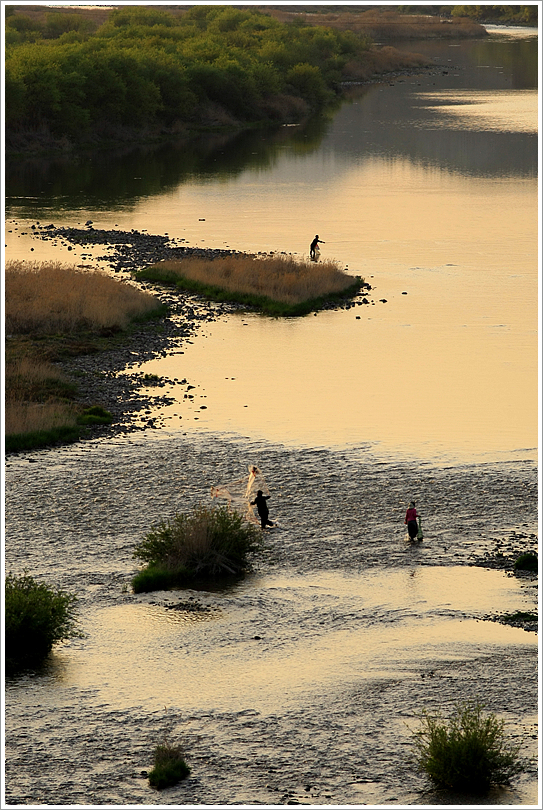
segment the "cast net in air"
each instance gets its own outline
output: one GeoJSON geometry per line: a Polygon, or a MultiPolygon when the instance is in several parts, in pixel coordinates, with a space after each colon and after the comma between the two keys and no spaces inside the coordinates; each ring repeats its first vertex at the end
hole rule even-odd
{"type": "Polygon", "coordinates": [[[258,490],[261,490],[264,495],[269,495],[269,489],[263,475],[258,467],[249,464],[248,469],[248,475],[242,478],[212,487],[211,492],[212,497],[226,500],[229,507],[243,515],[246,520],[260,525],[260,521],[251,503],[256,497],[258,490]]]}

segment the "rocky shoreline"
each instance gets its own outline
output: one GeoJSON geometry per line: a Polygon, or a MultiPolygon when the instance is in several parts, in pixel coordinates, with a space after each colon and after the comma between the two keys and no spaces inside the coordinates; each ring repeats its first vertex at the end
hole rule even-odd
{"type": "MultiPolygon", "coordinates": [[[[29,227],[33,237],[74,251],[74,265],[81,269],[94,269],[96,261],[106,270],[152,294],[163,304],[168,306],[168,313],[158,321],[146,323],[132,330],[121,345],[93,354],[81,355],[62,360],[58,364],[66,374],[77,382],[78,392],[77,401],[86,406],[98,404],[110,411],[115,419],[110,425],[96,425],[88,428],[87,438],[108,437],[160,427],[160,419],[155,412],[162,406],[171,404],[177,400],[160,391],[165,387],[180,386],[189,391],[195,381],[147,378],[139,369],[143,363],[182,349],[184,343],[195,336],[203,324],[212,322],[225,315],[249,309],[233,303],[207,301],[202,296],[164,285],[159,286],[134,280],[134,273],[152,264],[166,260],[181,260],[188,255],[213,259],[219,256],[243,254],[237,250],[190,247],[181,239],[170,239],[169,235],[155,235],[135,230],[128,231],[95,229],[91,220],[82,227],[63,227],[37,222],[29,227]],[[96,247],[104,247],[104,254],[96,255],[96,247]]],[[[371,288],[367,288],[352,300],[329,303],[324,309],[352,308],[373,303],[367,297],[371,288]]]]}

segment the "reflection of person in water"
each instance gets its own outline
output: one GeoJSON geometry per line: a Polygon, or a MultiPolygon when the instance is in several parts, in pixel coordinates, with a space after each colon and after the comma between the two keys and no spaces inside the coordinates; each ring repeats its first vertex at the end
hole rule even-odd
{"type": "Polygon", "coordinates": [[[251,502],[251,505],[256,505],[261,522],[261,528],[265,529],[266,525],[273,526],[274,524],[268,519],[269,513],[268,506],[266,502],[270,497],[270,495],[264,496],[262,490],[258,490],[255,500],[251,502]]]}
{"type": "Polygon", "coordinates": [[[415,502],[411,501],[407,510],[404,522],[407,526],[410,540],[413,540],[417,538],[418,531],[417,516],[417,512],[415,506],[415,502]]]}
{"type": "Polygon", "coordinates": [[[319,250],[319,243],[323,243],[324,244],[323,240],[320,240],[318,235],[317,234],[311,243],[310,248],[310,258],[315,258],[316,254],[317,253],[315,252],[319,250]]]}

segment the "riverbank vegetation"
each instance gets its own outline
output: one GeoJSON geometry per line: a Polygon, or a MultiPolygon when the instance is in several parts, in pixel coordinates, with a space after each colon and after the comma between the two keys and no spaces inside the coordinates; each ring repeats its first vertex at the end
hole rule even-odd
{"type": "Polygon", "coordinates": [[[39,263],[35,262],[9,261],[5,269],[5,315],[6,337],[5,364],[5,418],[6,450],[10,452],[78,440],[85,425],[109,423],[112,416],[97,404],[86,408],[76,404],[77,386],[53,363],[66,356],[95,352],[107,347],[116,336],[128,331],[133,322],[165,313],[165,309],[154,296],[98,272],[83,272],[74,267],[54,262],[39,263]]]}
{"type": "MultiPolygon", "coordinates": [[[[255,9],[214,6],[197,6],[175,11],[154,6],[114,7],[99,26],[93,25],[92,15],[52,10],[42,15],[25,14],[25,7],[13,6],[6,20],[5,79],[7,149],[28,146],[31,133],[36,141],[54,139],[65,144],[119,141],[136,131],[145,136],[181,134],[191,129],[230,127],[298,121],[334,99],[341,91],[341,82],[358,77],[372,50],[372,40],[367,34],[304,23],[301,18],[288,23],[255,9]]],[[[400,69],[408,56],[388,51],[388,70],[400,69]]],[[[409,57],[410,65],[428,63],[423,57],[409,57]]]]}
{"type": "Polygon", "coordinates": [[[76,600],[75,596],[38,582],[26,573],[19,577],[9,573],[5,580],[5,665],[7,674],[12,674],[21,670],[38,666],[43,662],[55,644],[61,641],[80,636],[74,611],[76,600]]]}
{"type": "Polygon", "coordinates": [[[163,261],[137,273],[136,277],[141,280],[174,284],[180,288],[198,292],[214,300],[226,300],[257,308],[263,312],[276,316],[302,315],[320,308],[327,303],[351,297],[365,287],[369,288],[362,278],[349,275],[340,269],[335,261],[317,262],[296,260],[290,256],[279,255],[259,257],[249,255],[231,254],[233,255],[206,259],[189,256],[181,261],[163,261]]]}
{"type": "Polygon", "coordinates": [[[470,38],[486,36],[488,32],[470,15],[457,15],[453,18],[448,14],[439,13],[440,6],[432,8],[438,9],[438,14],[420,13],[409,13],[409,7],[401,6],[396,8],[377,6],[364,10],[353,9],[346,6],[340,6],[336,8],[324,6],[320,9],[314,8],[312,12],[291,9],[293,7],[276,8],[270,11],[274,17],[284,22],[292,22],[302,20],[304,24],[324,26],[341,31],[351,31],[362,37],[368,37],[377,42],[416,39],[455,38],[470,38]]]}
{"type": "Polygon", "coordinates": [[[414,736],[416,755],[419,769],[427,774],[436,787],[467,793],[483,794],[492,786],[508,784],[511,778],[524,770],[524,765],[518,758],[519,748],[509,744],[504,731],[504,722],[492,714],[485,714],[481,705],[464,704],[457,707],[447,721],[423,711],[421,718],[421,726],[414,736]]]}
{"type": "Polygon", "coordinates": [[[241,574],[248,568],[248,555],[257,550],[261,541],[261,532],[256,526],[246,521],[239,513],[226,507],[212,508],[198,506],[187,514],[177,513],[173,519],[161,522],[152,528],[135,549],[134,557],[145,563],[146,567],[140,571],[131,582],[136,593],[187,586],[194,581],[203,581],[241,574]]]}

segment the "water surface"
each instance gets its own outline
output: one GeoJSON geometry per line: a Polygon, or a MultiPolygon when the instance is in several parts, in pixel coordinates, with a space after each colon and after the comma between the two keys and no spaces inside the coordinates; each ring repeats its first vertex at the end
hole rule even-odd
{"type": "Polygon", "coordinates": [[[303,257],[315,232],[324,240],[322,258],[332,258],[373,285],[373,305],[286,322],[257,317],[231,318],[204,331],[206,338],[183,347],[185,353],[146,365],[143,372],[189,379],[198,384],[209,410],[193,414],[183,404],[170,410],[168,427],[216,431],[310,445],[343,445],[370,442],[383,450],[433,458],[499,458],[506,454],[534,454],[537,443],[537,39],[499,34],[482,41],[455,43],[416,42],[412,47],[433,57],[440,68],[432,73],[357,89],[333,117],[273,133],[249,133],[230,140],[215,138],[191,147],[164,147],[117,156],[115,163],[91,155],[75,166],[37,162],[7,169],[7,256],[77,258],[77,252],[36,242],[29,234],[30,219],[72,225],[92,219],[97,227],[145,230],[202,245],[252,251],[287,251],[303,257]]]}

